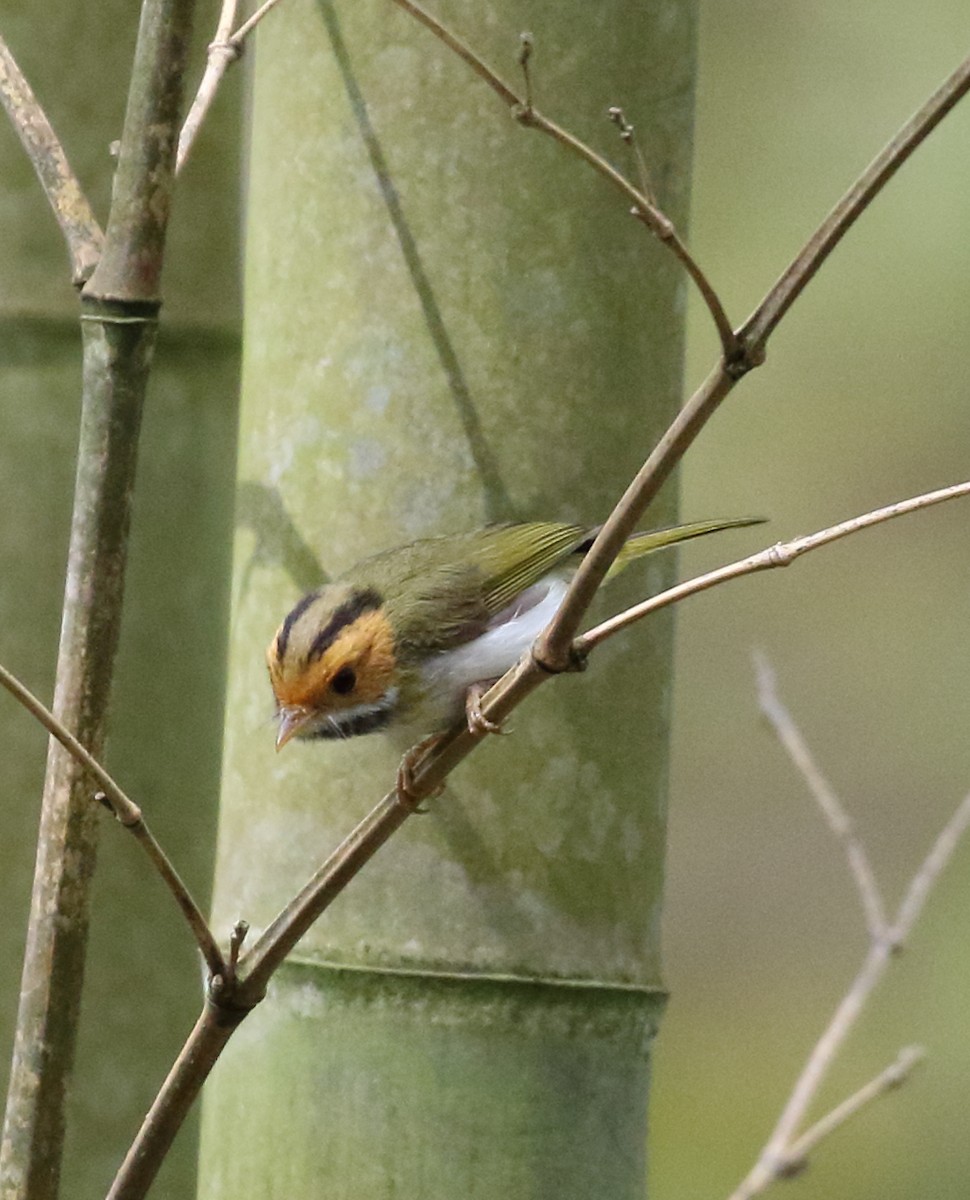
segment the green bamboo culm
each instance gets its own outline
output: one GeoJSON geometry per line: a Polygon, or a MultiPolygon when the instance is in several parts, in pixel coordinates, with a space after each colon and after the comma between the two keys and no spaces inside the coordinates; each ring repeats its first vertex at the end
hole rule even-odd
{"type": "MultiPolygon", "coordinates": [[[[387,735],[288,747],[276,756],[263,649],[300,592],[371,552],[400,542],[508,518],[601,521],[679,403],[682,338],[682,276],[603,181],[540,134],[519,128],[492,93],[426,31],[387,0],[293,0],[261,27],[251,100],[240,489],[215,917],[222,933],[240,916],[259,930],[393,780],[402,745],[387,735]]],[[[605,652],[584,677],[557,680],[514,716],[515,736],[492,739],[461,767],[425,817],[409,821],[310,932],[228,1048],[205,1093],[200,1194],[371,1200],[392,1195],[425,1199],[644,1196],[649,1053],[662,1005],[658,942],[665,819],[671,628],[664,619],[605,652]]],[[[685,216],[693,69],[693,7],[565,3],[533,13],[535,103],[623,164],[625,151],[604,114],[620,100],[636,128],[664,206],[677,222],[685,216]]],[[[483,5],[437,4],[434,11],[515,84],[521,6],[505,1],[483,5]]],[[[616,605],[664,584],[673,558],[659,554],[628,570],[610,591],[616,605]]],[[[676,517],[669,492],[649,520],[664,525],[676,517]]]]}

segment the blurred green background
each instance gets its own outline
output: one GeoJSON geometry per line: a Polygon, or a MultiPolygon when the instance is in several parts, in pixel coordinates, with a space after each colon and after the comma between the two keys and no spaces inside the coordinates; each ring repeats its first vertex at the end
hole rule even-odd
{"type": "MultiPolygon", "coordinates": [[[[681,607],[664,955],[671,1000],[657,1051],[652,1108],[652,1195],[661,1198],[726,1195],[747,1170],[768,1134],[799,1068],[866,949],[861,917],[844,861],[756,709],[750,651],[761,647],[778,670],[781,691],[867,843],[890,907],[970,782],[970,501],[962,500],[858,536],[781,571],[729,585],[681,607]]],[[[771,344],[767,364],[742,384],[693,449],[682,477],[682,512],[685,518],[751,512],[771,517],[763,543],[804,533],[902,497],[970,478],[970,106],[950,116],[856,226],[791,313],[771,344]]],[[[712,1],[701,4],[699,84],[691,243],[737,321],[747,315],[847,184],[970,49],[970,13],[964,4],[712,1]]],[[[903,956],[891,970],[822,1096],[820,1112],[883,1068],[904,1044],[922,1043],[929,1056],[906,1087],[868,1110],[821,1148],[807,1174],[778,1188],[794,1200],[828,1196],[965,1196],[970,1162],[964,1131],[970,1092],[969,844],[958,853],[903,956]]],[[[713,360],[716,345],[707,319],[691,299],[687,384],[697,384],[713,360]]],[[[682,552],[682,570],[720,562],[714,543],[682,552]]]]}

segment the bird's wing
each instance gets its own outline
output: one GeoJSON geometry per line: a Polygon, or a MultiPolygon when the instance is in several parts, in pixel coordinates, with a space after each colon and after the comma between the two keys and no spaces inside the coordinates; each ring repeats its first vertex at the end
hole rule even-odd
{"type": "Polygon", "coordinates": [[[494,615],[507,607],[521,594],[561,564],[585,542],[589,539],[590,531],[588,527],[546,522],[535,522],[486,528],[477,535],[473,550],[475,560],[482,573],[482,599],[490,614],[494,615]]]}

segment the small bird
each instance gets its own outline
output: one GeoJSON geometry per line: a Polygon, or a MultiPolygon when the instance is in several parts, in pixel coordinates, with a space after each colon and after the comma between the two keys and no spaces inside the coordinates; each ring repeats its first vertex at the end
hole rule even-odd
{"type": "MultiPolygon", "coordinates": [[[[267,662],[278,711],[277,750],[293,739],[346,738],[398,726],[426,734],[445,730],[466,714],[471,728],[483,732],[492,727],[476,706],[484,685],[504,675],[552,619],[579,564],[591,545],[599,528],[546,522],[494,525],[471,532],[424,539],[379,553],[358,563],[340,579],[305,595],[288,614],[267,649],[267,662]]],[[[625,544],[606,578],[612,577],[633,560],[667,546],[724,529],[761,523],[758,517],[692,523],[633,535],[625,544]]]]}

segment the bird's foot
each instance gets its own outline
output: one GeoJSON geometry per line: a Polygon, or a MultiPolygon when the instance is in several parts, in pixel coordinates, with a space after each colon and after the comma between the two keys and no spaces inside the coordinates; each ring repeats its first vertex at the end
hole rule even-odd
{"type": "Polygon", "coordinates": [[[473,684],[467,689],[465,707],[468,730],[472,735],[481,736],[488,734],[494,734],[498,735],[510,733],[501,723],[493,721],[486,717],[482,711],[481,704],[482,697],[495,681],[491,680],[473,684]]]}
{"type": "Polygon", "coordinates": [[[396,783],[396,791],[398,799],[403,805],[417,814],[424,815],[428,810],[420,807],[423,800],[435,798],[443,792],[444,784],[439,785],[424,796],[415,793],[414,769],[417,763],[431,747],[439,741],[441,735],[435,734],[423,739],[405,753],[398,768],[396,783]]]}

